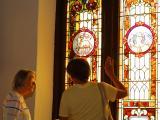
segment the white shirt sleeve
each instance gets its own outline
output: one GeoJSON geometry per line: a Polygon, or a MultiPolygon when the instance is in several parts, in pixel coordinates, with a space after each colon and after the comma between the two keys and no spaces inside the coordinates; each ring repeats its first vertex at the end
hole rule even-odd
{"type": "Polygon", "coordinates": [[[102,86],[103,86],[105,95],[108,100],[114,102],[116,100],[117,90],[118,92],[117,88],[116,88],[113,86],[107,83],[103,82],[101,82],[102,86]]]}
{"type": "Polygon", "coordinates": [[[60,104],[59,116],[64,117],[68,117],[69,115],[69,110],[67,98],[66,92],[64,91],[62,95],[62,96],[60,104]]]}

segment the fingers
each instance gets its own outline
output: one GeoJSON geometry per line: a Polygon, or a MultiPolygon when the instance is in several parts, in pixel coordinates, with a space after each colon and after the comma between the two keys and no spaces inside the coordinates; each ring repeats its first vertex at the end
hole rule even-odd
{"type": "Polygon", "coordinates": [[[105,65],[109,64],[107,65],[114,65],[114,61],[109,55],[106,59],[105,64],[105,65]]]}
{"type": "Polygon", "coordinates": [[[108,56],[105,61],[105,67],[104,67],[106,75],[110,77],[111,78],[113,78],[114,74],[114,60],[109,56],[108,56]]]}

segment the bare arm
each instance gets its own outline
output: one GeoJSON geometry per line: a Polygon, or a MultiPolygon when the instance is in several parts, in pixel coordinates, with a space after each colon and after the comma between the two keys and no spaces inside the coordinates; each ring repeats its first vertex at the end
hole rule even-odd
{"type": "Polygon", "coordinates": [[[114,61],[110,58],[112,57],[107,57],[105,63],[105,71],[106,75],[110,78],[113,83],[113,84],[118,90],[116,98],[118,99],[123,98],[126,96],[127,96],[127,91],[123,84],[119,81],[115,75],[114,70],[114,61]]]}

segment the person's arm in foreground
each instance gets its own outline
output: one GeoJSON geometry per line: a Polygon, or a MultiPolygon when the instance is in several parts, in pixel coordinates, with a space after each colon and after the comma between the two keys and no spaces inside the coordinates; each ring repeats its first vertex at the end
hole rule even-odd
{"type": "Polygon", "coordinates": [[[114,87],[116,87],[118,89],[116,97],[117,99],[124,98],[126,95],[127,97],[127,93],[128,94],[126,89],[123,84],[119,81],[115,75],[114,70],[114,62],[111,57],[107,57],[105,63],[105,72],[106,74],[110,79],[113,83],[114,87]]]}

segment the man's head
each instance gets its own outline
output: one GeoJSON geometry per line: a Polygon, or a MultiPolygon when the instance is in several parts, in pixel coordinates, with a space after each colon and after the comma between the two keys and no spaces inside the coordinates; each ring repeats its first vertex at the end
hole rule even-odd
{"type": "Polygon", "coordinates": [[[28,96],[32,94],[34,91],[36,86],[35,81],[35,72],[34,72],[30,70],[19,70],[16,74],[13,81],[13,89],[19,92],[24,96],[28,96]]]}
{"type": "Polygon", "coordinates": [[[73,59],[68,63],[67,70],[68,74],[73,78],[75,78],[75,79],[80,81],[83,82],[87,82],[90,74],[90,67],[87,61],[81,58],[75,58],[77,59],[73,59]]]}

